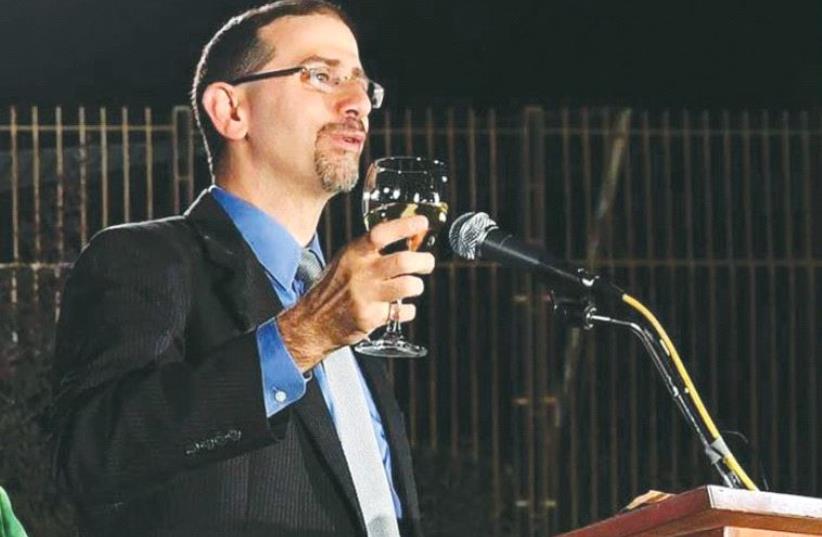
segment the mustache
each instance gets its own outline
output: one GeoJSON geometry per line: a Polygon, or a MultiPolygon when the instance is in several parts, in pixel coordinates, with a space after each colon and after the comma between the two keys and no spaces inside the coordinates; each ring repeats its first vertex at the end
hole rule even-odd
{"type": "Polygon", "coordinates": [[[325,134],[339,132],[349,132],[353,131],[365,134],[367,132],[364,125],[363,120],[351,118],[343,122],[337,123],[330,123],[323,126],[320,130],[319,134],[325,134]]]}

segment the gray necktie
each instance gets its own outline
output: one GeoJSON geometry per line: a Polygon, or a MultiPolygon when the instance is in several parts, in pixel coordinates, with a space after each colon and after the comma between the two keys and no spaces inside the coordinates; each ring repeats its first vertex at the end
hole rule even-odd
{"type": "MultiPolygon", "coordinates": [[[[362,390],[354,356],[350,348],[345,346],[333,352],[324,359],[318,367],[323,367],[334,404],[336,428],[349,469],[366,526],[368,537],[399,537],[399,531],[390,488],[375,435],[365,396],[362,390]]],[[[304,282],[307,290],[320,276],[322,268],[318,258],[306,247],[302,252],[296,276],[304,282]]]]}

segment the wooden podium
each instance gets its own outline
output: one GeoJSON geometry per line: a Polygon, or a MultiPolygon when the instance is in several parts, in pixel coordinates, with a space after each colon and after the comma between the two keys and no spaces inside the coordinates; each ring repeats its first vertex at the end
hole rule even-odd
{"type": "Polygon", "coordinates": [[[822,536],[822,499],[783,494],[732,489],[716,486],[705,486],[667,499],[656,504],[647,505],[561,536],[566,537],[670,537],[678,536],[709,537],[806,537],[810,535],[822,536]]]}

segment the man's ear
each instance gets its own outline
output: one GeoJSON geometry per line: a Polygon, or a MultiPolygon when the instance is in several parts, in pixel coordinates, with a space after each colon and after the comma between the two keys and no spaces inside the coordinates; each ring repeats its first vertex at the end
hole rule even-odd
{"type": "Polygon", "coordinates": [[[246,136],[248,129],[246,109],[242,106],[240,93],[235,87],[223,82],[214,82],[205,89],[202,99],[202,104],[214,127],[224,138],[231,140],[239,140],[246,136]]]}

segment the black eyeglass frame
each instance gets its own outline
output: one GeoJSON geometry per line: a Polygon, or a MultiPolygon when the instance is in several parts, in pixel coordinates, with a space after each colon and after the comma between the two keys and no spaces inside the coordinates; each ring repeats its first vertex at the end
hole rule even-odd
{"type": "MultiPolygon", "coordinates": [[[[236,85],[271,78],[289,76],[301,72],[309,72],[310,68],[303,65],[294,67],[271,71],[266,71],[243,76],[230,80],[228,84],[236,85]]],[[[374,96],[379,95],[378,100],[379,104],[375,103],[370,94],[368,99],[372,100],[373,109],[380,108],[384,99],[384,89],[381,85],[366,77],[361,77],[367,82],[368,86],[373,87],[374,96]]]]}
{"type": "Polygon", "coordinates": [[[288,76],[307,69],[305,66],[298,66],[290,68],[272,71],[268,71],[242,76],[229,81],[229,84],[233,85],[237,85],[249,82],[270,78],[288,76]]]}

